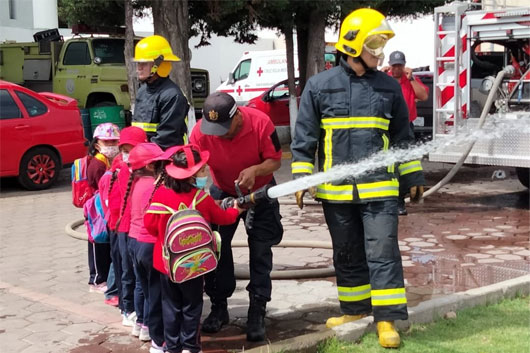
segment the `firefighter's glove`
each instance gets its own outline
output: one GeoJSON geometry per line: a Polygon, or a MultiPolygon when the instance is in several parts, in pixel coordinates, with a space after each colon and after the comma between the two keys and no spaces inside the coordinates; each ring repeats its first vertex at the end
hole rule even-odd
{"type": "Polygon", "coordinates": [[[423,195],[424,190],[424,186],[423,185],[419,185],[417,186],[412,186],[410,189],[410,201],[414,203],[418,203],[422,197],[423,195]]]}
{"type": "Polygon", "coordinates": [[[300,190],[296,192],[295,191],[296,202],[299,208],[302,209],[303,209],[303,198],[306,192],[309,192],[312,198],[315,198],[316,196],[316,188],[314,187],[309,187],[308,189],[300,190]]]}

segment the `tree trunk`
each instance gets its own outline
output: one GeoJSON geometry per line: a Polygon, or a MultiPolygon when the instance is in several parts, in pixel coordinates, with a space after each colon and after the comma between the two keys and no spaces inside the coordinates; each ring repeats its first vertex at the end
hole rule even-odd
{"type": "Polygon", "coordinates": [[[124,53],[127,72],[128,88],[129,93],[130,97],[131,107],[130,109],[133,113],[136,96],[137,89],[136,66],[134,62],[132,61],[134,56],[134,41],[133,18],[133,7],[131,1],[133,0],[125,0],[125,40],[124,53]]]}
{"type": "Polygon", "coordinates": [[[173,64],[173,66],[170,77],[181,89],[188,99],[190,105],[193,105],[191,84],[190,61],[190,53],[188,43],[189,38],[188,19],[188,0],[171,1],[159,0],[153,0],[152,5],[154,28],[154,33],[164,37],[168,40],[175,55],[182,60],[173,64]]]}
{"type": "Polygon", "coordinates": [[[291,138],[295,137],[294,136],[294,128],[296,121],[297,113],[298,109],[297,104],[297,97],[295,85],[294,58],[294,49],[293,30],[293,26],[290,22],[284,26],[283,32],[285,36],[286,46],[287,68],[288,77],[289,99],[290,126],[291,132],[291,138]]]}
{"type": "Polygon", "coordinates": [[[305,82],[314,75],[324,70],[325,66],[325,62],[324,58],[325,54],[325,15],[317,9],[311,11],[309,22],[311,25],[308,30],[307,51],[307,66],[305,72],[305,82]]]}
{"type": "Polygon", "coordinates": [[[308,39],[308,32],[305,24],[306,18],[303,22],[297,21],[296,29],[297,41],[298,63],[299,72],[298,72],[300,92],[302,92],[305,86],[306,80],[306,72],[308,56],[307,57],[308,39]]]}

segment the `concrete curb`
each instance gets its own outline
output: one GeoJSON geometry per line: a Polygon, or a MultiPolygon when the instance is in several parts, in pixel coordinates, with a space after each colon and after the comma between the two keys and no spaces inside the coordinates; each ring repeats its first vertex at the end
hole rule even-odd
{"type": "MultiPolygon", "coordinates": [[[[396,325],[399,330],[407,329],[412,324],[422,324],[432,322],[442,317],[448,312],[460,310],[480,305],[492,304],[504,299],[512,298],[518,295],[528,296],[530,292],[530,275],[525,275],[520,277],[483,287],[472,289],[423,302],[409,310],[409,319],[405,321],[397,321],[396,325]]],[[[366,333],[375,331],[374,318],[370,316],[360,320],[342,325],[331,329],[308,334],[247,350],[246,353],[271,353],[280,352],[284,353],[293,352],[314,352],[319,343],[331,337],[336,337],[340,340],[354,342],[366,333]]]]}

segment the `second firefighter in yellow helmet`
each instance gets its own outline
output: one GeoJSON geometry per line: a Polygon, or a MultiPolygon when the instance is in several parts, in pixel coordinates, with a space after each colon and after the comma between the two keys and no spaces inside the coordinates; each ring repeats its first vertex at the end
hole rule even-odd
{"type": "Polygon", "coordinates": [[[153,62],[154,64],[151,70],[151,74],[156,74],[161,77],[167,77],[171,70],[171,62],[177,62],[182,60],[180,58],[173,54],[170,44],[165,38],[159,35],[152,35],[141,40],[136,44],[134,60],[136,62],[153,62]]]}
{"type": "Polygon", "coordinates": [[[187,119],[189,104],[187,99],[179,87],[168,77],[171,70],[171,64],[180,60],[173,52],[167,39],[158,35],[154,35],[142,39],[136,44],[135,51],[136,73],[141,84],[136,97],[132,121],[132,125],[142,128],[146,133],[150,141],[155,143],[164,149],[173,146],[187,144],[188,140],[187,131],[187,119]]]}

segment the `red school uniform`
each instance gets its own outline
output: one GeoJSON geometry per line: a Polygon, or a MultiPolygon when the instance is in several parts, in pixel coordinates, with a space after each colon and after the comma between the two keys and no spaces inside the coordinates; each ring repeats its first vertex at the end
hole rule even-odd
{"type": "MultiPolygon", "coordinates": [[[[157,238],[154,248],[153,257],[153,265],[158,271],[167,275],[167,273],[164,268],[162,254],[162,247],[167,223],[171,215],[168,213],[153,213],[148,209],[144,217],[144,223],[145,227],[149,233],[157,238]]],[[[221,209],[216,203],[212,197],[209,195],[195,207],[208,222],[220,225],[225,225],[232,224],[236,221],[239,214],[235,208],[230,208],[226,210],[221,209]]],[[[161,203],[175,210],[179,209],[179,204],[183,203],[188,206],[191,205],[197,189],[193,188],[189,193],[177,193],[169,189],[162,185],[157,190],[153,196],[151,203],[161,203]]]]}
{"type": "MultiPolygon", "coordinates": [[[[267,159],[281,160],[282,152],[275,133],[275,129],[269,117],[264,113],[256,109],[245,107],[239,107],[243,120],[243,126],[237,135],[231,140],[221,138],[217,136],[205,135],[200,131],[201,119],[193,130],[190,138],[190,142],[199,146],[201,150],[209,151],[210,155],[208,163],[214,184],[222,190],[232,195],[237,195],[233,184],[242,170],[254,165],[260,164],[267,159]]],[[[256,177],[252,192],[271,182],[273,174],[256,177]]]]}

